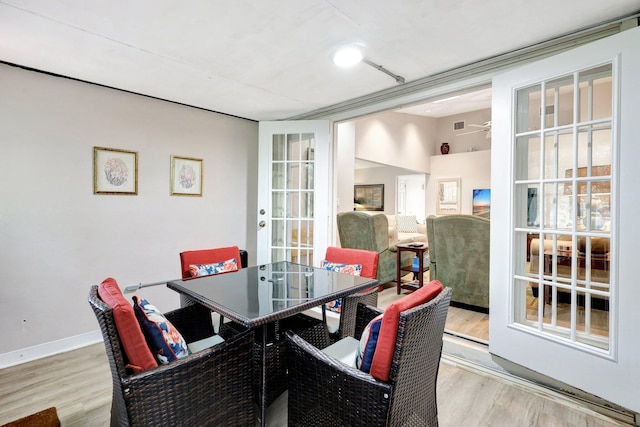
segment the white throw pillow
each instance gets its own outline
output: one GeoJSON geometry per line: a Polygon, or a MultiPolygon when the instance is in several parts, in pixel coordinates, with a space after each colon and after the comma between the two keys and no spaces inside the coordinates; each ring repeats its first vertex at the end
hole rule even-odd
{"type": "Polygon", "coordinates": [[[399,232],[408,233],[418,233],[417,222],[415,215],[397,215],[396,218],[398,229],[399,232]]]}

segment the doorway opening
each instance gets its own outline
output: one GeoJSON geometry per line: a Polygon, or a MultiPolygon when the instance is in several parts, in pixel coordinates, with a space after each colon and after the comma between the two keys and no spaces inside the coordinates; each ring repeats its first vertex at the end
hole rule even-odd
{"type": "MultiPolygon", "coordinates": [[[[336,131],[337,151],[339,155],[336,162],[339,178],[338,193],[346,192],[339,200],[345,200],[349,190],[347,170],[352,170],[353,185],[385,184],[384,215],[415,215],[418,224],[425,224],[428,215],[436,215],[437,203],[437,181],[446,178],[461,178],[460,213],[473,215],[473,190],[490,189],[491,179],[491,87],[487,85],[423,101],[419,104],[339,123],[336,131]],[[439,148],[446,142],[449,148],[446,154],[439,148]]],[[[489,342],[489,315],[485,312],[451,306],[445,331],[451,335],[486,346],[489,342]]],[[[384,285],[379,299],[382,305],[404,295],[396,295],[395,281],[384,285]]],[[[341,212],[355,209],[350,204],[340,203],[337,210],[341,212]]],[[[403,279],[414,280],[410,274],[403,279]]],[[[429,280],[428,270],[423,280],[429,280]]]]}
{"type": "Polygon", "coordinates": [[[409,175],[401,175],[397,176],[396,195],[396,215],[414,215],[421,224],[426,215],[425,202],[426,178],[424,174],[413,174],[409,175]]]}

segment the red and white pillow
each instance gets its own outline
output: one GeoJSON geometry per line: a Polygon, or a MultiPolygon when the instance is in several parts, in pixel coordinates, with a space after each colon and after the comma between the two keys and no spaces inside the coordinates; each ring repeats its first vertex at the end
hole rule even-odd
{"type": "MultiPolygon", "coordinates": [[[[331,262],[323,259],[321,266],[323,269],[327,270],[355,276],[360,276],[362,268],[362,264],[348,264],[331,262]]],[[[337,299],[326,304],[326,309],[334,312],[341,313],[342,299],[337,299]]]]}
{"type": "Polygon", "coordinates": [[[238,271],[238,264],[236,259],[234,258],[228,260],[220,262],[208,264],[189,264],[189,271],[192,277],[198,277],[238,271]]]}

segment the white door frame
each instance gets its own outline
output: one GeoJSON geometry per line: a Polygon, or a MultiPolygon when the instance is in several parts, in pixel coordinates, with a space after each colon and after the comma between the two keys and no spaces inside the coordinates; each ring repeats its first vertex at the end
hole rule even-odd
{"type": "MultiPolygon", "coordinates": [[[[329,207],[333,196],[330,170],[331,136],[331,123],[326,120],[308,120],[304,121],[263,121],[259,123],[258,170],[258,187],[256,256],[258,265],[271,262],[272,224],[271,220],[272,204],[271,194],[272,178],[271,162],[272,146],[272,135],[277,134],[311,133],[315,134],[313,189],[314,196],[313,221],[313,265],[319,265],[325,253],[327,245],[329,223],[328,219],[331,211],[329,207]]],[[[284,246],[290,245],[285,242],[284,246]]]]}
{"type": "Polygon", "coordinates": [[[492,164],[505,166],[492,169],[491,286],[490,353],[558,380],[636,412],[640,412],[638,389],[640,382],[640,364],[638,358],[640,343],[636,325],[640,324],[640,310],[636,309],[640,297],[634,255],[640,230],[636,214],[640,208],[640,197],[634,187],[637,180],[637,161],[640,157],[640,148],[636,141],[640,131],[639,121],[634,116],[640,109],[640,90],[637,83],[640,67],[640,28],[636,28],[500,75],[494,79],[492,112],[493,118],[492,143],[501,149],[492,151],[492,164]],[[619,90],[614,89],[619,95],[619,103],[614,105],[614,118],[618,113],[618,128],[614,130],[614,146],[619,131],[619,145],[617,179],[613,177],[613,184],[618,183],[620,187],[612,189],[617,206],[616,229],[612,229],[612,244],[619,242],[616,247],[612,247],[611,280],[618,282],[617,294],[613,290],[610,305],[612,315],[617,316],[610,324],[610,344],[613,350],[608,354],[599,354],[524,330],[514,323],[511,309],[513,268],[512,263],[514,250],[512,238],[513,222],[512,178],[514,157],[511,142],[513,131],[513,120],[509,121],[513,111],[513,90],[538,80],[544,80],[612,61],[618,65],[619,90]]]}

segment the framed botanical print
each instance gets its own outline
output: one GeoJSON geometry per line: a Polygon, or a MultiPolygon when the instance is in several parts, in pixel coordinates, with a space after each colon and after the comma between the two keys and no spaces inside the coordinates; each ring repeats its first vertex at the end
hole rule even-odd
{"type": "Polygon", "coordinates": [[[171,167],[170,190],[170,195],[195,196],[202,196],[203,160],[194,158],[171,156],[171,167]]]}
{"type": "Polygon", "coordinates": [[[99,147],[94,147],[94,194],[129,195],[137,195],[138,189],[138,177],[137,152],[111,148],[99,147]]]}

